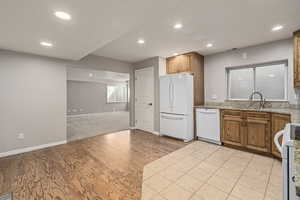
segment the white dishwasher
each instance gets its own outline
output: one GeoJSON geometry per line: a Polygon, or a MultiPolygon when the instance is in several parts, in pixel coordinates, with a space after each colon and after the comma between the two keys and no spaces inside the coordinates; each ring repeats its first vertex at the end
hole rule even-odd
{"type": "Polygon", "coordinates": [[[220,134],[220,113],[219,109],[213,109],[199,108],[197,109],[196,110],[196,124],[197,136],[199,140],[201,140],[221,145],[220,134]]]}

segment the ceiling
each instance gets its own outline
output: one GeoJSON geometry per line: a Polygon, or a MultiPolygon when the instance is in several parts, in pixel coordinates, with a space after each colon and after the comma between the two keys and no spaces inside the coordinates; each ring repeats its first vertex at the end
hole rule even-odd
{"type": "Polygon", "coordinates": [[[24,1],[14,0],[2,0],[0,4],[0,21],[1,25],[0,40],[0,48],[66,59],[78,60],[89,54],[93,54],[130,62],[136,62],[154,56],[168,57],[175,53],[183,53],[191,51],[197,51],[202,54],[206,55],[227,50],[233,48],[239,48],[259,44],[291,37],[293,31],[300,29],[300,0],[228,0],[224,1],[216,0],[131,0],[128,1],[120,0],[28,0],[24,1]],[[62,21],[52,14],[56,11],[65,11],[72,15],[72,21],[62,21]],[[55,45],[51,48],[45,48],[38,43],[43,40],[50,41],[55,45]],[[277,32],[272,32],[271,27],[279,24],[284,25],[283,29],[277,32]],[[183,28],[179,30],[173,29],[173,25],[178,22],[183,23],[183,28]],[[145,39],[145,44],[138,44],[137,40],[141,38],[145,39]],[[211,48],[205,47],[208,42],[215,45],[211,48]]]}

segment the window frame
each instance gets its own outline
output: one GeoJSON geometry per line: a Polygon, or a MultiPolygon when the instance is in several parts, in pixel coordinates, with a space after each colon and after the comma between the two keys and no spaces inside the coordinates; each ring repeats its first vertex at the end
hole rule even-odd
{"type": "MultiPolygon", "coordinates": [[[[240,66],[231,67],[233,66],[227,67],[225,68],[226,86],[226,99],[230,101],[249,101],[249,99],[241,99],[231,98],[230,95],[230,88],[231,90],[230,83],[230,71],[234,70],[243,69],[247,69],[252,68],[253,70],[253,92],[256,91],[256,69],[260,67],[266,67],[266,66],[283,64],[285,68],[284,69],[284,74],[285,72],[284,79],[284,85],[285,83],[284,89],[285,87],[284,95],[284,99],[267,99],[266,97],[266,101],[270,101],[287,102],[288,100],[288,60],[281,60],[277,61],[269,62],[254,64],[252,64],[240,66]]],[[[259,99],[254,99],[254,101],[259,101],[259,99]]]]}
{"type": "Polygon", "coordinates": [[[129,87],[128,83],[123,83],[125,84],[106,84],[106,103],[109,104],[116,104],[129,103],[129,87]],[[119,85],[125,85],[127,89],[127,94],[126,101],[109,101],[108,98],[108,87],[111,86],[117,86],[119,85]]]}

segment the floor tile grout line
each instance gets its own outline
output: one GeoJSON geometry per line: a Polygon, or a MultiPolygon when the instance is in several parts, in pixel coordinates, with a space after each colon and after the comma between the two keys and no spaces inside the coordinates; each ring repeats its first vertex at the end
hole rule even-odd
{"type": "MultiPolygon", "coordinates": [[[[208,177],[206,181],[203,181],[203,184],[197,191],[193,192],[189,199],[190,199],[206,184],[208,184],[208,180],[216,174],[219,169],[223,167],[226,162],[230,160],[231,157],[228,157],[228,159],[224,161],[222,165],[221,165],[208,177]]],[[[198,165],[201,163],[202,163],[209,158],[216,152],[220,149],[221,149],[221,145],[214,150],[214,151],[209,154],[209,156],[199,162],[198,165]]],[[[191,192],[180,186],[175,183],[173,184],[175,184],[179,187],[183,189],[184,191],[191,192]]],[[[183,176],[187,174],[192,170],[194,169],[194,167],[185,172],[185,174],[183,176]]],[[[158,192],[158,195],[160,195],[163,190],[166,190],[171,184],[162,190],[162,191],[158,192]]],[[[223,191],[219,189],[221,191],[227,194],[226,200],[230,196],[229,193],[223,191]]],[[[251,159],[245,168],[244,170],[245,170],[253,158],[253,155],[251,159]]],[[[189,155],[193,154],[195,151],[189,154],[189,155]]],[[[234,153],[235,152],[231,153],[234,154],[234,153]]],[[[237,181],[239,180],[238,178],[237,181]]],[[[185,146],[184,148],[186,148],[185,146]]]]}
{"type": "Polygon", "coordinates": [[[269,173],[268,179],[264,193],[264,195],[263,199],[265,199],[267,194],[267,192],[269,185],[272,172],[272,171],[274,167],[274,163],[275,163],[273,159],[272,167],[269,173]]]}
{"type": "MultiPolygon", "coordinates": [[[[171,164],[164,168],[156,172],[150,177],[156,176],[154,175],[159,175],[171,182],[170,180],[166,178],[159,174],[161,173],[161,172],[172,165],[176,164],[175,163],[171,163],[171,164]]],[[[158,192],[154,190],[150,187],[151,189],[152,190],[157,193],[157,194],[161,196],[162,195],[160,195],[162,191],[166,190],[170,185],[173,185],[171,184],[169,185],[165,188],[159,192],[158,192]]],[[[193,169],[191,167],[191,169],[185,172],[181,177],[185,175],[191,170],[193,169]]],[[[196,152],[197,151],[199,150],[195,150],[192,152],[187,154],[190,155],[196,152]]],[[[188,147],[189,145],[186,146],[177,150],[178,151],[188,147]]],[[[170,154],[166,155],[156,160],[154,161],[156,161],[160,159],[169,155],[170,154]]],[[[205,160],[204,158],[203,160],[202,160],[197,164],[199,164],[205,160]]],[[[187,190],[179,186],[179,187],[188,192],[187,190]]],[[[142,183],[143,185],[144,181],[143,179],[142,183]]],[[[180,178],[178,178],[175,182],[179,179],[180,178]]],[[[217,149],[214,151],[217,151],[218,147],[217,149]]],[[[175,151],[171,153],[177,152],[175,151]]],[[[215,152],[210,153],[212,154],[215,152]]],[[[147,179],[150,178],[149,176],[147,179]]],[[[176,185],[178,186],[177,183],[176,185]]]]}
{"type": "MultiPolygon", "coordinates": [[[[217,148],[212,151],[209,155],[195,164],[189,169],[183,172],[181,176],[180,176],[175,180],[171,180],[161,175],[162,171],[173,165],[174,165],[178,164],[173,162],[172,163],[168,165],[164,168],[156,172],[152,176],[156,175],[160,175],[171,183],[165,188],[158,192],[155,191],[156,194],[153,196],[159,196],[164,199],[167,199],[161,195],[163,191],[172,186],[175,185],[185,191],[191,193],[191,196],[187,199],[190,199],[194,197],[194,196],[204,185],[209,184],[208,181],[214,176],[215,176],[218,171],[219,170],[230,160],[235,153],[233,150],[233,152],[229,154],[228,158],[219,166],[215,169],[212,173],[203,183],[196,191],[192,192],[179,185],[178,185],[177,181],[181,178],[186,175],[191,171],[196,168],[196,166],[200,165],[209,159],[217,152],[223,148],[219,145],[217,148]]],[[[251,163],[255,158],[254,154],[250,153],[251,157],[243,168],[240,175],[238,177],[234,183],[234,184],[230,192],[226,192],[221,189],[220,190],[217,186],[216,188],[225,193],[226,193],[226,200],[230,198],[234,189],[237,185],[239,181],[251,163]]],[[[268,178],[266,186],[264,191],[263,198],[264,199],[266,198],[266,194],[272,172],[273,169],[275,164],[274,160],[272,160],[272,164],[271,169],[268,174],[268,178]]],[[[192,155],[196,152],[201,151],[201,147],[200,149],[196,148],[192,148],[191,152],[188,153],[184,156],[190,156],[195,157],[192,155]]],[[[181,150],[188,147],[190,145],[188,145],[178,150],[181,150]]],[[[161,159],[169,155],[166,155],[156,160],[161,159]]],[[[242,158],[244,157],[242,156],[236,156],[242,158]]],[[[176,151],[175,151],[171,153],[176,153],[176,151]]],[[[200,181],[199,179],[196,180],[200,181]]],[[[196,156],[195,159],[197,159],[196,156]]],[[[145,181],[144,179],[143,182],[145,181]]]]}
{"type": "MultiPolygon", "coordinates": [[[[220,147],[218,147],[214,152],[210,153],[210,155],[206,158],[202,160],[198,163],[196,164],[198,165],[203,162],[207,159],[216,151],[218,151],[216,150],[220,147]]],[[[192,168],[186,171],[183,176],[189,174],[187,173],[194,169],[194,168],[193,166],[192,168]]],[[[173,184],[175,184],[184,190],[188,192],[191,192],[189,191],[188,191],[184,188],[180,186],[175,183],[173,184]]],[[[191,196],[192,197],[194,194],[191,195],[191,196]]],[[[202,186],[199,188],[200,189],[202,186]]],[[[194,193],[193,191],[192,193],[194,193]]]]}
{"type": "MultiPolygon", "coordinates": [[[[230,161],[230,156],[223,164],[223,165],[219,166],[214,172],[213,174],[212,172],[212,175],[208,177],[206,181],[204,181],[203,185],[196,191],[192,193],[192,194],[188,200],[189,200],[195,195],[196,195],[197,192],[206,184],[208,184],[208,180],[217,173],[217,172],[229,159],[230,161]]],[[[210,154],[211,155],[202,161],[202,162],[212,156],[212,154],[214,154],[217,150],[221,148],[221,146],[219,146],[214,152],[210,154]]]]}
{"type": "MultiPolygon", "coordinates": [[[[210,153],[208,157],[200,161],[197,165],[198,165],[203,162],[207,159],[221,147],[217,147],[215,151],[214,149],[214,151],[210,153]]],[[[192,194],[188,199],[188,200],[192,198],[197,191],[199,191],[204,184],[195,192],[192,192],[192,194]]],[[[174,184],[171,184],[169,185],[161,191],[157,193],[159,194],[157,195],[160,195],[161,197],[161,192],[167,189],[168,188],[172,185],[174,184]]],[[[193,169],[195,168],[193,166],[192,168],[186,171],[183,176],[188,174],[188,172],[189,172],[193,169]]],[[[175,184],[182,189],[187,192],[191,192],[182,187],[176,184],[176,182],[173,183],[175,184]]],[[[188,154],[190,155],[196,152],[198,150],[195,150],[195,151],[188,154]]]]}
{"type": "Polygon", "coordinates": [[[242,171],[240,175],[237,179],[234,185],[229,193],[227,198],[226,199],[226,200],[231,196],[234,189],[239,181],[243,175],[245,171],[253,159],[254,157],[254,155],[252,155],[250,160],[248,162],[244,169],[242,171]]]}

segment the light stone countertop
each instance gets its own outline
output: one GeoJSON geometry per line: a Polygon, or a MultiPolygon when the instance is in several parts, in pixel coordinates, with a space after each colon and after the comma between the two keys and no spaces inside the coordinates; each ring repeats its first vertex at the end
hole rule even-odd
{"type": "Polygon", "coordinates": [[[262,109],[248,108],[247,106],[241,107],[243,106],[238,106],[216,105],[205,105],[201,106],[194,106],[194,108],[206,108],[223,109],[242,110],[248,111],[267,112],[282,114],[290,114],[291,116],[291,122],[294,123],[300,123],[300,109],[290,108],[266,108],[262,109]]]}
{"type": "MultiPolygon", "coordinates": [[[[217,105],[204,105],[202,106],[195,106],[196,110],[198,108],[206,108],[223,109],[242,110],[256,111],[261,112],[266,112],[284,114],[290,114],[291,116],[291,122],[294,123],[299,123],[300,125],[300,109],[290,108],[268,108],[260,109],[260,110],[252,108],[248,108],[247,106],[241,107],[243,106],[237,106],[217,105]]],[[[300,140],[295,140],[294,143],[294,152],[295,174],[295,178],[296,184],[295,182],[296,188],[296,192],[297,196],[300,196],[300,140]]]]}

